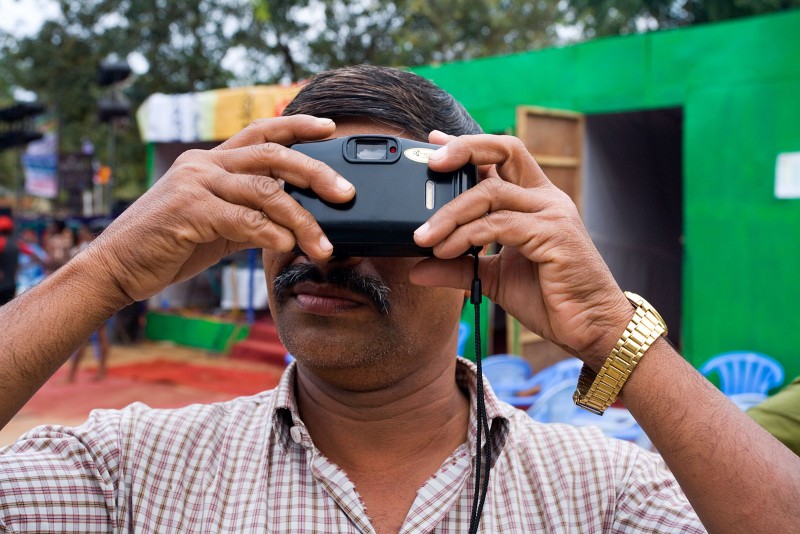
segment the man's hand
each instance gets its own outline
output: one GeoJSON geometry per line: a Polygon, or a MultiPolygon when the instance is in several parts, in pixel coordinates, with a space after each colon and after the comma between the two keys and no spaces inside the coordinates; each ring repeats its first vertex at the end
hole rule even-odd
{"type": "Polygon", "coordinates": [[[170,284],[191,277],[231,253],[247,248],[259,247],[288,252],[297,244],[312,258],[323,259],[330,255],[332,247],[314,218],[283,190],[281,181],[313,189],[320,197],[332,202],[348,201],[355,192],[353,186],[329,167],[285,146],[298,141],[322,139],[334,133],[335,125],[331,120],[299,115],[258,121],[211,151],[192,150],[183,154],[159,181],[112,224],[95,242],[91,248],[97,265],[105,268],[129,300],[141,300],[151,296],[170,284]]]}
{"type": "Polygon", "coordinates": [[[520,140],[511,136],[477,135],[456,138],[434,131],[430,137],[430,142],[447,145],[432,156],[429,165],[435,171],[452,171],[469,162],[480,166],[481,182],[441,208],[414,236],[418,245],[434,247],[436,258],[423,261],[412,272],[412,282],[423,285],[470,288],[472,276],[471,260],[456,257],[470,246],[482,246],[495,242],[504,246],[498,255],[481,258],[480,271],[484,293],[531,330],[579,355],[592,367],[599,369],[633,313],[633,309],[616,283],[590,238],[572,201],[549,181],[520,140]]]}
{"type": "MultiPolygon", "coordinates": [[[[439,210],[415,235],[417,245],[434,247],[436,257],[422,261],[411,273],[411,281],[420,285],[470,288],[472,275],[471,260],[455,257],[469,247],[497,242],[504,246],[498,255],[481,258],[480,269],[484,292],[522,322],[526,327],[574,352],[597,372],[634,312],[589,238],[572,201],[552,185],[519,140],[511,137],[483,135],[454,138],[435,131],[430,137],[432,143],[447,144],[429,164],[436,171],[451,171],[470,161],[480,166],[483,181],[439,210]]],[[[664,339],[656,340],[623,387],[622,399],[671,469],[706,528],[713,532],[782,532],[795,529],[800,512],[800,459],[757,425],[678,354],[664,339]]]]}
{"type": "Polygon", "coordinates": [[[0,322],[3,326],[3,342],[0,346],[0,429],[105,319],[133,300],[143,300],[174,282],[188,278],[215,263],[225,255],[249,247],[262,247],[289,252],[297,243],[311,258],[324,259],[331,254],[333,248],[312,216],[283,191],[281,181],[312,188],[320,197],[332,202],[347,202],[355,193],[353,186],[325,165],[285,146],[295,142],[325,138],[334,133],[335,124],[329,120],[300,115],[258,121],[212,151],[190,151],[181,156],[160,181],[115,221],[88,248],[41,283],[0,309],[0,322]]]}

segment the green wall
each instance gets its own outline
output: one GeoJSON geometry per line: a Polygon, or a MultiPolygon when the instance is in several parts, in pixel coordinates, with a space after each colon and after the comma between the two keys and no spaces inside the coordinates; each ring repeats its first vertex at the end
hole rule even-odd
{"type": "Polygon", "coordinates": [[[684,222],[683,353],[696,367],[718,352],[743,349],[765,352],[782,361],[789,379],[800,374],[800,313],[794,313],[800,296],[800,234],[800,200],[778,200],[773,196],[775,163],[778,153],[800,151],[800,10],[787,13],[680,30],[598,40],[568,47],[413,69],[455,95],[488,132],[513,131],[516,106],[523,104],[574,110],[589,114],[677,107],[684,108],[684,222]]]}

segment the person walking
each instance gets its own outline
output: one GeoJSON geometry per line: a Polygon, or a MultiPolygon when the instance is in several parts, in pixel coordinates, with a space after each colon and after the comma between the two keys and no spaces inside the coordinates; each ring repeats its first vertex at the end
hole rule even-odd
{"type": "Polygon", "coordinates": [[[13,219],[8,216],[0,216],[0,305],[3,305],[12,300],[16,293],[16,278],[19,262],[19,248],[12,238],[14,227],[13,219]]]}

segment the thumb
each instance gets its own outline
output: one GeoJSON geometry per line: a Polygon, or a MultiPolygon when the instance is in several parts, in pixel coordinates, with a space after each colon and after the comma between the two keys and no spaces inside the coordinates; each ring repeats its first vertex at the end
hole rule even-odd
{"type": "Polygon", "coordinates": [[[414,284],[427,287],[449,287],[459,289],[470,290],[473,278],[473,257],[462,257],[451,259],[441,259],[433,257],[425,259],[413,266],[409,274],[410,281],[414,284]]]}

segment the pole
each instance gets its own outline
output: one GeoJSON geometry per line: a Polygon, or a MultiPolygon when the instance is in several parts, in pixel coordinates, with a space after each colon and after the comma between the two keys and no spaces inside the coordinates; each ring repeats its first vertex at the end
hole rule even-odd
{"type": "Polygon", "coordinates": [[[18,147],[14,150],[16,159],[17,178],[16,183],[15,208],[14,212],[17,217],[21,216],[22,208],[22,203],[25,189],[24,186],[25,181],[24,168],[22,161],[22,149],[18,147]]]}
{"type": "Polygon", "coordinates": [[[246,316],[248,324],[253,324],[255,319],[254,302],[255,274],[257,249],[248,249],[248,268],[249,272],[248,283],[248,300],[246,316]]]}
{"type": "Polygon", "coordinates": [[[111,171],[108,182],[105,188],[106,190],[105,201],[105,213],[110,216],[112,214],[113,196],[116,168],[115,161],[116,155],[115,153],[117,122],[116,118],[109,121],[109,130],[107,154],[108,160],[108,165],[111,171]]]}

